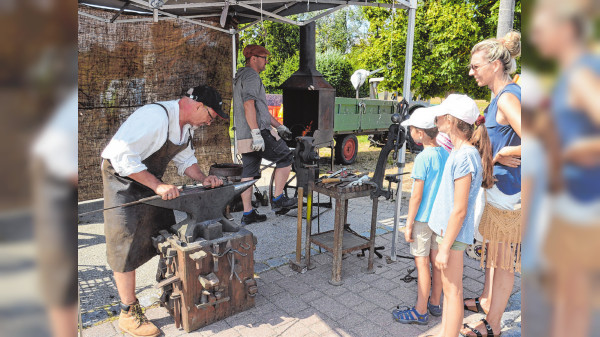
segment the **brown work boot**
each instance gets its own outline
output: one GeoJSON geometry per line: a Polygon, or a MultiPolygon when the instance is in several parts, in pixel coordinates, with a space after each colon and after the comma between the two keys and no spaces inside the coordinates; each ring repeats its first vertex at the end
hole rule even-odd
{"type": "Polygon", "coordinates": [[[143,312],[138,300],[133,304],[127,306],[121,303],[121,311],[118,324],[120,329],[135,337],[157,337],[162,333],[154,324],[149,321],[143,312]]]}

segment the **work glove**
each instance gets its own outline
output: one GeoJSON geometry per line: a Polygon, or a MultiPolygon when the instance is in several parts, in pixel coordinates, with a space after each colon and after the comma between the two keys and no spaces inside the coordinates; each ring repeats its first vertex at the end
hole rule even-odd
{"type": "Polygon", "coordinates": [[[251,130],[252,140],[252,150],[255,151],[264,151],[265,147],[264,139],[263,138],[259,129],[253,129],[251,130]]]}
{"type": "Polygon", "coordinates": [[[280,137],[287,141],[289,141],[292,139],[292,135],[291,131],[284,125],[282,124],[276,128],[277,131],[280,137]]]}

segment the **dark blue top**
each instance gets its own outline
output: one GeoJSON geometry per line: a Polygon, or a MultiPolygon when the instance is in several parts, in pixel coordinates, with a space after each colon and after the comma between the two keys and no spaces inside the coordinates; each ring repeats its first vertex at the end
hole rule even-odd
{"type": "MultiPolygon", "coordinates": [[[[485,111],[485,125],[487,129],[491,143],[492,149],[492,159],[503,148],[507,146],[517,146],[521,145],[521,139],[510,125],[499,124],[496,119],[499,98],[506,93],[514,94],[521,102],[521,87],[513,82],[507,85],[494,97],[485,111]]],[[[521,165],[515,168],[506,166],[496,162],[493,168],[493,174],[497,180],[496,185],[500,191],[507,195],[513,195],[521,191],[521,165]]]]}
{"type": "MultiPolygon", "coordinates": [[[[571,107],[568,101],[569,83],[571,74],[574,70],[584,68],[589,69],[595,73],[600,75],[600,58],[590,55],[585,55],[578,60],[572,67],[562,74],[558,81],[553,93],[552,104],[552,109],[560,141],[562,151],[576,141],[589,136],[596,136],[600,134],[600,129],[588,116],[585,112],[571,107]]],[[[581,202],[593,201],[600,198],[600,166],[590,167],[583,167],[570,163],[566,163],[563,167],[562,173],[566,186],[568,192],[577,200],[581,202]]]]}

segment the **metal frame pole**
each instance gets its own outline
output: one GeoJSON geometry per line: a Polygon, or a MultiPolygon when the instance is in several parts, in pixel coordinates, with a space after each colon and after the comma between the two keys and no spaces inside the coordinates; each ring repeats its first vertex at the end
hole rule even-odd
{"type": "Polygon", "coordinates": [[[410,105],[412,100],[411,89],[411,76],[412,68],[413,48],[414,44],[415,24],[416,18],[417,0],[410,0],[410,7],[408,10],[408,25],[407,34],[406,51],[405,66],[404,75],[403,92],[403,96],[410,105]]]}
{"type": "Polygon", "coordinates": [[[398,232],[399,223],[399,219],[402,206],[402,194],[403,174],[405,163],[406,143],[405,141],[398,155],[397,164],[398,168],[399,180],[396,193],[396,200],[394,218],[393,233],[390,254],[390,259],[393,261],[397,261],[396,252],[398,232]]]}
{"type": "Polygon", "coordinates": [[[235,30],[233,30],[232,39],[232,91],[231,108],[231,112],[232,110],[231,116],[233,127],[232,127],[234,135],[234,146],[233,161],[235,164],[239,164],[238,155],[237,157],[238,152],[237,147],[237,132],[235,126],[235,114],[233,109],[234,99],[234,94],[235,84],[233,80],[235,77],[237,65],[237,58],[236,35],[235,30]]]}

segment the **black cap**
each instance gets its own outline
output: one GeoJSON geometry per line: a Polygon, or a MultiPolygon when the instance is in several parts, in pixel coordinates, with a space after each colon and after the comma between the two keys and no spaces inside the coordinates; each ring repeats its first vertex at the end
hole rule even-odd
{"type": "Polygon", "coordinates": [[[202,85],[189,89],[185,95],[186,96],[211,108],[217,113],[217,115],[223,119],[228,120],[230,116],[222,111],[222,102],[221,97],[217,90],[212,87],[205,85],[202,85]]]}

